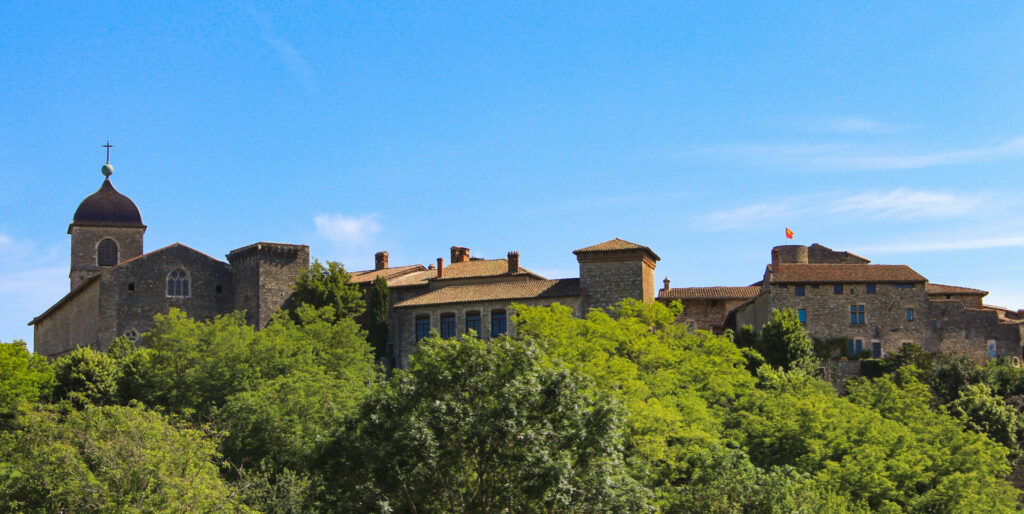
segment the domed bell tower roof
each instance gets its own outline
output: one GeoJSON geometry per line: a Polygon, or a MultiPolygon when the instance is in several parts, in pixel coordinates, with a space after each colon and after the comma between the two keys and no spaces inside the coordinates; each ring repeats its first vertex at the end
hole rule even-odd
{"type": "Polygon", "coordinates": [[[113,173],[113,167],[108,161],[100,170],[106,178],[98,191],[89,196],[82,201],[75,212],[72,223],[67,230],[70,235],[73,226],[100,226],[133,227],[145,228],[139,210],[132,200],[118,192],[111,183],[109,178],[113,173]]]}

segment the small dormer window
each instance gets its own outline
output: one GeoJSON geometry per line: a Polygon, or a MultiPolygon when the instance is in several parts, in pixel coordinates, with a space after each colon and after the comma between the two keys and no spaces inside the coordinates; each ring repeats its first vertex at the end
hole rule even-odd
{"type": "Polygon", "coordinates": [[[117,244],[113,239],[105,238],[98,243],[97,248],[97,265],[103,267],[107,267],[116,265],[118,261],[118,248],[117,244]]]}
{"type": "Polygon", "coordinates": [[[167,279],[167,297],[174,297],[185,298],[190,297],[190,281],[187,272],[179,269],[169,272],[167,279]]]}

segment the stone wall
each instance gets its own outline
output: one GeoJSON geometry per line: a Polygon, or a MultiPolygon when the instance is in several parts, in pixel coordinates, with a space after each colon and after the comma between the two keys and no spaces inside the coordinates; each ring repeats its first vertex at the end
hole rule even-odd
{"type": "Polygon", "coordinates": [[[660,301],[666,305],[670,304],[674,301],[680,301],[685,309],[675,322],[685,324],[697,330],[707,330],[719,334],[723,333],[727,314],[747,300],[741,299],[703,299],[671,300],[665,299],[660,301]]]}
{"type": "Polygon", "coordinates": [[[848,380],[855,377],[861,376],[862,372],[861,363],[859,360],[822,360],[820,370],[824,380],[832,384],[835,389],[841,394],[846,394],[845,384],[848,380]]]}
{"type": "Polygon", "coordinates": [[[89,346],[98,347],[98,325],[100,282],[95,281],[76,293],[74,298],[54,310],[44,319],[38,321],[34,326],[34,352],[52,358],[60,356],[79,346],[89,346]]]}
{"type": "Polygon", "coordinates": [[[71,257],[70,288],[72,289],[85,280],[109,268],[97,266],[97,247],[100,241],[106,238],[113,239],[118,245],[118,263],[143,254],[143,236],[145,229],[140,227],[108,227],[76,226],[72,225],[69,229],[71,236],[71,257]]]}
{"type": "Polygon", "coordinates": [[[273,243],[257,243],[232,251],[228,256],[234,274],[235,292],[235,310],[246,310],[246,321],[258,328],[265,327],[274,313],[286,304],[294,294],[294,285],[299,275],[309,267],[309,247],[305,245],[296,245],[273,243]]]}
{"type": "Polygon", "coordinates": [[[806,329],[813,336],[824,339],[839,337],[863,340],[863,350],[870,350],[873,343],[880,343],[883,355],[898,351],[905,342],[925,346],[928,323],[928,298],[923,284],[918,283],[909,288],[898,288],[891,284],[876,284],[876,292],[872,294],[867,293],[865,284],[843,284],[843,292],[839,294],[834,293],[833,284],[804,285],[805,296],[797,296],[795,285],[769,285],[759,299],[737,314],[737,325],[751,324],[757,330],[769,320],[772,310],[789,308],[806,311],[806,329]],[[850,324],[850,305],[864,305],[865,324],[850,324]],[[910,322],[906,318],[906,309],[913,309],[914,319],[910,322]]]}
{"type": "Polygon", "coordinates": [[[495,311],[505,311],[507,326],[509,335],[515,335],[515,328],[511,318],[514,313],[509,307],[512,302],[530,306],[545,306],[557,303],[571,307],[575,313],[579,314],[579,297],[564,297],[527,300],[475,302],[471,303],[410,307],[396,309],[395,323],[393,328],[397,344],[395,362],[403,368],[408,366],[410,356],[415,353],[417,344],[415,337],[415,320],[422,316],[429,316],[432,330],[440,331],[440,318],[442,314],[450,313],[455,315],[456,337],[466,334],[465,325],[466,313],[475,311],[481,314],[481,328],[479,336],[484,339],[489,339],[491,334],[491,313],[495,311]]]}
{"type": "Polygon", "coordinates": [[[927,325],[932,327],[924,344],[924,349],[935,352],[949,352],[967,355],[979,362],[985,362],[988,358],[988,341],[995,340],[997,357],[1022,357],[1021,340],[1021,324],[1000,321],[997,311],[965,308],[963,304],[957,301],[933,301],[928,314],[927,325]]]}
{"type": "Polygon", "coordinates": [[[178,308],[197,320],[205,320],[233,311],[233,279],[229,267],[222,262],[182,245],[175,245],[153,253],[144,258],[124,264],[103,275],[99,280],[103,305],[110,307],[99,310],[99,333],[100,349],[105,350],[113,339],[127,334],[131,329],[140,334],[151,329],[153,316],[158,313],[167,313],[172,308],[178,308]],[[167,292],[167,281],[169,273],[176,270],[184,270],[189,276],[189,297],[168,297],[167,292]]]}
{"type": "Polygon", "coordinates": [[[628,261],[580,261],[580,280],[584,311],[597,307],[606,307],[614,304],[625,298],[633,298],[649,301],[653,300],[654,290],[653,268],[648,272],[643,261],[639,259],[628,261]],[[647,278],[650,274],[649,285],[647,278]]]}

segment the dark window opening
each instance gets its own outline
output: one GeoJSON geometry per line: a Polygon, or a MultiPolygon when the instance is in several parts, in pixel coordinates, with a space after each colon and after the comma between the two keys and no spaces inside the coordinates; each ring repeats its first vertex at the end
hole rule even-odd
{"type": "Polygon", "coordinates": [[[429,316],[418,316],[415,320],[415,339],[417,343],[422,339],[428,336],[430,332],[430,320],[429,316]]]}
{"type": "Polygon", "coordinates": [[[912,309],[906,309],[906,317],[907,321],[913,321],[914,319],[914,310],[912,309]]]}
{"type": "Polygon", "coordinates": [[[865,290],[867,294],[875,294],[876,290],[876,285],[874,284],[866,284],[865,286],[865,290]]]}
{"type": "Polygon", "coordinates": [[[128,291],[135,291],[135,283],[133,282],[131,283],[129,283],[127,287],[128,291]]]}
{"type": "Polygon", "coordinates": [[[222,285],[217,285],[216,284],[215,289],[216,294],[221,294],[223,293],[223,289],[222,285]]]}
{"type": "Polygon", "coordinates": [[[106,267],[116,265],[118,261],[118,246],[112,239],[106,238],[99,242],[97,249],[97,265],[106,267]]]}
{"type": "Polygon", "coordinates": [[[872,358],[876,359],[880,359],[882,356],[881,342],[872,342],[872,358]]]}
{"type": "Polygon", "coordinates": [[[833,286],[834,294],[843,294],[843,284],[834,284],[833,286]]]}
{"type": "Polygon", "coordinates": [[[455,315],[452,313],[448,313],[440,315],[440,333],[441,337],[446,339],[455,337],[455,315]]]}
{"type": "Polygon", "coordinates": [[[507,320],[505,311],[491,311],[491,337],[497,337],[507,332],[507,320]]]}
{"type": "Polygon", "coordinates": [[[865,310],[864,305],[850,305],[850,324],[865,324],[865,310]]]}
{"type": "Polygon", "coordinates": [[[805,296],[805,286],[803,285],[796,285],[795,288],[795,296],[805,296]]]}
{"type": "Polygon", "coordinates": [[[467,312],[465,320],[465,332],[468,334],[471,330],[475,332],[478,338],[480,336],[481,326],[481,316],[480,312],[474,312],[467,312]]]}
{"type": "Polygon", "coordinates": [[[167,284],[167,297],[175,297],[186,298],[190,296],[190,282],[187,273],[183,270],[176,270],[168,273],[167,284]]]}

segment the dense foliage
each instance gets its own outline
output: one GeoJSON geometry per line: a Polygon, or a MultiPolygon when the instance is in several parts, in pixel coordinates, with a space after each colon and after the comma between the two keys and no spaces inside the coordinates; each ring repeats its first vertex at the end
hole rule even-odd
{"type": "MultiPolygon", "coordinates": [[[[1005,361],[980,365],[961,357],[927,354],[912,346],[875,365],[873,376],[848,381],[845,395],[814,376],[813,345],[793,312],[777,312],[759,334],[746,330],[724,337],[675,324],[680,308],[627,300],[579,319],[567,306],[515,307],[514,335],[494,338],[423,339],[408,369],[386,372],[374,366],[374,346],[353,318],[362,310],[335,292],[300,304],[256,332],[239,313],[200,323],[175,310],[159,317],[139,345],[122,337],[105,354],[83,347],[51,363],[27,353],[23,343],[0,344],[0,509],[19,511],[535,512],[1008,512],[1017,509],[1017,491],[1004,480],[1024,441],[1024,371],[1005,361]]],[[[316,274],[337,287],[329,265],[316,274]]]]}

